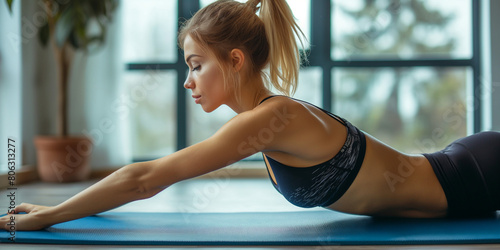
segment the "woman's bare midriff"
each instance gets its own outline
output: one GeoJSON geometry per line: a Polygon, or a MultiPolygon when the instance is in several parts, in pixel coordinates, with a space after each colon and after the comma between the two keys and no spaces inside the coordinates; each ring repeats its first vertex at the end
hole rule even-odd
{"type": "Polygon", "coordinates": [[[447,203],[445,194],[428,160],[422,155],[410,155],[404,154],[390,147],[367,134],[366,135],[366,152],[364,161],[356,178],[350,187],[340,199],[327,208],[348,213],[378,216],[424,218],[442,217],[446,215],[447,203]]]}

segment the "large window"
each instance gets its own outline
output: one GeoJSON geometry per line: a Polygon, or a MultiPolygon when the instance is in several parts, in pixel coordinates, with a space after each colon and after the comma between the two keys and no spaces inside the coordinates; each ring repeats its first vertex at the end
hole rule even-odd
{"type": "Polygon", "coordinates": [[[398,149],[413,152],[432,151],[443,147],[456,138],[467,134],[468,110],[472,112],[473,103],[467,103],[467,97],[473,94],[467,90],[473,88],[474,73],[479,67],[473,60],[476,55],[473,50],[474,39],[472,30],[473,18],[473,10],[472,1],[464,0],[459,1],[411,0],[393,1],[387,0],[383,1],[353,0],[349,1],[331,0],[331,35],[330,60],[332,79],[331,106],[335,113],[345,117],[362,129],[398,149]]]}
{"type": "MultiPolygon", "coordinates": [[[[309,63],[301,71],[298,90],[295,97],[309,101],[344,117],[360,128],[399,150],[410,152],[428,152],[442,147],[458,137],[480,129],[480,101],[476,98],[479,88],[479,48],[478,21],[479,1],[467,0],[397,0],[289,0],[288,2],[309,42],[304,49],[309,51],[309,63]]],[[[156,158],[200,141],[210,136],[235,114],[226,106],[208,114],[188,100],[190,93],[183,88],[187,67],[184,63],[182,52],[177,49],[176,37],[179,20],[186,20],[201,7],[208,5],[214,0],[150,0],[146,1],[124,1],[124,59],[127,65],[125,89],[135,107],[130,120],[131,142],[135,160],[156,158]],[[134,102],[134,95],[139,101],[134,102]]]]}
{"type": "Polygon", "coordinates": [[[133,160],[138,161],[156,158],[176,151],[178,147],[178,127],[176,106],[178,105],[177,90],[178,83],[183,77],[177,69],[184,58],[178,56],[177,40],[176,36],[178,24],[178,4],[176,0],[150,0],[140,1],[120,1],[123,12],[122,51],[123,59],[128,65],[123,77],[122,98],[128,108],[129,136],[133,160]]]}

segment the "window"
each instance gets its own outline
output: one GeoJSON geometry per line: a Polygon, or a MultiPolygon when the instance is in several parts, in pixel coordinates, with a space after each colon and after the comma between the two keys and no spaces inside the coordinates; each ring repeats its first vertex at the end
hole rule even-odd
{"type": "Polygon", "coordinates": [[[333,68],[332,73],[333,84],[332,97],[336,113],[346,118],[362,130],[393,147],[410,153],[429,152],[441,149],[452,141],[467,134],[466,90],[471,81],[471,73],[469,68],[463,67],[390,67],[381,67],[379,68],[333,68]]]}
{"type": "Polygon", "coordinates": [[[126,103],[129,126],[132,157],[136,162],[155,158],[175,152],[177,148],[178,133],[177,128],[177,90],[178,78],[182,79],[175,67],[179,60],[176,35],[178,23],[178,17],[177,13],[178,5],[177,0],[147,0],[145,1],[124,1],[120,3],[123,12],[122,51],[123,59],[128,65],[127,69],[122,76],[123,84],[121,91],[122,101],[126,103]]]}
{"type": "MultiPolygon", "coordinates": [[[[396,148],[408,152],[426,152],[441,148],[456,138],[481,129],[480,103],[478,99],[480,66],[478,30],[472,27],[479,27],[479,1],[465,0],[430,1],[392,0],[353,0],[349,1],[333,0],[289,0],[288,2],[309,42],[304,49],[309,51],[309,63],[301,71],[298,90],[294,97],[306,100],[344,117],[360,128],[396,148]]],[[[176,48],[177,21],[187,19],[201,7],[210,4],[214,0],[148,0],[138,6],[132,1],[123,2],[126,40],[124,59],[127,65],[126,81],[129,91],[152,80],[158,88],[148,101],[138,104],[130,124],[132,138],[137,144],[136,160],[159,157],[200,141],[210,136],[235,114],[228,107],[222,107],[208,115],[189,100],[190,93],[183,88],[187,67],[184,63],[182,52],[176,48]],[[130,16],[135,16],[133,20],[126,20],[130,16]]]]}
{"type": "Polygon", "coordinates": [[[367,1],[359,0],[349,1],[331,0],[331,43],[330,54],[332,66],[331,75],[332,82],[331,107],[335,113],[343,116],[362,129],[394,147],[409,152],[429,152],[442,148],[455,139],[467,134],[468,112],[474,107],[467,102],[468,89],[473,89],[474,75],[479,66],[473,59],[476,55],[473,50],[472,22],[472,1],[413,1],[409,0],[397,1],[367,1]]]}
{"type": "Polygon", "coordinates": [[[175,71],[171,70],[165,70],[163,71],[130,71],[123,75],[123,83],[125,90],[125,94],[128,104],[129,110],[128,117],[131,134],[130,139],[132,147],[132,159],[149,159],[175,152],[176,139],[175,106],[175,85],[177,76],[175,71]]]}
{"type": "Polygon", "coordinates": [[[368,1],[358,0],[348,1],[332,0],[332,16],[331,20],[332,36],[331,56],[333,60],[364,59],[416,59],[420,58],[431,59],[470,59],[472,55],[472,36],[471,1],[464,0],[458,1],[436,1],[432,0],[416,1],[407,0],[397,1],[368,1]]]}
{"type": "Polygon", "coordinates": [[[177,40],[176,35],[178,22],[177,9],[178,5],[176,0],[148,0],[140,1],[136,0],[134,1],[126,1],[120,2],[123,12],[122,19],[123,17],[123,60],[136,63],[141,62],[163,62],[172,63],[178,61],[177,52],[177,40]]]}

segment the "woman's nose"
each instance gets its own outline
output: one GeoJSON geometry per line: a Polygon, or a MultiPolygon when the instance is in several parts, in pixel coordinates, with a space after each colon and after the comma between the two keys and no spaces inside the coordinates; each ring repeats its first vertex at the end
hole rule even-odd
{"type": "Polygon", "coordinates": [[[192,89],[194,85],[194,84],[191,78],[188,76],[184,84],[184,88],[188,89],[192,89]]]}

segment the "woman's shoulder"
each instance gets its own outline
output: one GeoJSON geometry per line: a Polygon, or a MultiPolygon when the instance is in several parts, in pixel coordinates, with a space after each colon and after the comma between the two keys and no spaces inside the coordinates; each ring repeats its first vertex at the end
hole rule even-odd
{"type": "MultiPolygon", "coordinates": [[[[320,118],[324,114],[318,109],[296,99],[294,99],[284,96],[276,96],[265,101],[252,110],[248,111],[247,115],[252,117],[259,121],[266,122],[275,125],[286,125],[289,130],[296,131],[299,129],[320,124],[321,123],[320,118]]],[[[328,118],[326,116],[322,118],[328,118]]]]}
{"type": "Polygon", "coordinates": [[[252,110],[240,114],[237,120],[242,120],[248,118],[254,120],[255,127],[259,128],[251,138],[252,145],[257,145],[260,152],[264,150],[267,155],[288,166],[303,167],[316,165],[330,159],[343,145],[346,139],[347,130],[344,125],[316,106],[304,101],[283,96],[277,96],[266,100],[252,110]]]}
{"type": "Polygon", "coordinates": [[[288,118],[292,118],[292,116],[299,115],[302,113],[309,111],[304,103],[297,99],[292,98],[285,96],[274,96],[266,100],[260,104],[255,108],[250,111],[257,115],[270,115],[268,114],[276,115],[280,117],[284,116],[288,116],[288,118]]]}
{"type": "Polygon", "coordinates": [[[277,96],[267,100],[255,107],[255,108],[241,113],[232,118],[228,123],[229,125],[233,124],[238,125],[246,124],[254,127],[267,128],[272,128],[274,129],[286,125],[288,126],[301,120],[298,117],[303,117],[304,107],[296,101],[284,96],[277,96]]]}
{"type": "MultiPolygon", "coordinates": [[[[331,148],[331,144],[336,144],[336,137],[340,142],[346,132],[345,127],[316,107],[302,101],[282,96],[277,96],[267,100],[248,113],[253,116],[261,128],[257,136],[262,141],[269,141],[269,150],[275,149],[304,159],[315,159],[318,155],[323,158],[323,155],[331,155],[332,152],[317,148],[324,146],[331,148]]],[[[308,165],[304,163],[294,165],[308,165]]],[[[285,162],[285,159],[279,159],[285,162]]]]}
{"type": "Polygon", "coordinates": [[[345,120],[309,102],[285,96],[277,96],[267,100],[253,110],[251,111],[257,111],[254,113],[271,114],[280,117],[287,117],[287,122],[293,119],[295,123],[303,127],[320,126],[326,129],[337,129],[345,126],[345,122],[337,122],[341,119],[343,121],[345,120]]]}

